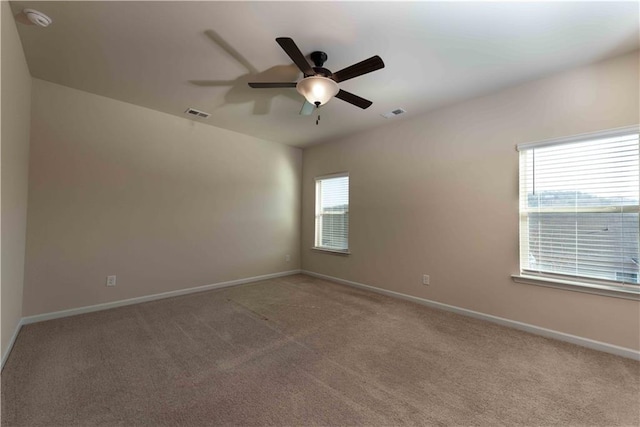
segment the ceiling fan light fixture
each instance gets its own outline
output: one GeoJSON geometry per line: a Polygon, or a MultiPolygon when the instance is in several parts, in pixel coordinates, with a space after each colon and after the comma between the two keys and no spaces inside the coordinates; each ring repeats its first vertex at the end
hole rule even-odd
{"type": "Polygon", "coordinates": [[[308,102],[317,106],[318,107],[325,104],[339,92],[338,84],[334,80],[320,76],[310,76],[299,81],[296,86],[297,91],[302,95],[303,95],[308,102]]]}

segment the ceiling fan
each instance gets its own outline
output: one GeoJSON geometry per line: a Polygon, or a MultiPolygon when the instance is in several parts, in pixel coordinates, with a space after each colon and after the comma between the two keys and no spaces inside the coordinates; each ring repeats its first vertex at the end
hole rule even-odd
{"type": "Polygon", "coordinates": [[[339,88],[337,83],[384,68],[384,61],[377,55],[333,73],[322,66],[328,58],[326,52],[315,51],[309,55],[315,66],[310,65],[293,40],[287,37],[278,37],[276,41],[304,75],[303,79],[297,82],[249,82],[249,86],[253,88],[294,88],[305,97],[306,101],[302,108],[300,114],[307,115],[312,113],[314,109],[320,107],[334,97],[366,110],[373,102],[339,88]]]}

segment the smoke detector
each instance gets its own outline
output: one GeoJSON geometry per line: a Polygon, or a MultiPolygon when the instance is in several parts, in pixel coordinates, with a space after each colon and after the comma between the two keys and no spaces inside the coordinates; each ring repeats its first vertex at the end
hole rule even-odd
{"type": "Polygon", "coordinates": [[[26,16],[32,23],[41,27],[47,27],[52,23],[52,19],[43,13],[36,10],[30,9],[24,9],[23,12],[26,16]]]}

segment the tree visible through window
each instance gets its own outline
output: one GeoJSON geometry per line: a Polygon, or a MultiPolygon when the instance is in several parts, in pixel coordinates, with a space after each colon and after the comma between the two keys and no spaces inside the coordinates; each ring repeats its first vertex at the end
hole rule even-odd
{"type": "Polygon", "coordinates": [[[617,286],[637,286],[639,282],[639,153],[638,130],[626,130],[561,142],[520,147],[520,245],[521,267],[522,273],[556,277],[568,276],[573,280],[602,281],[617,286]]]}
{"type": "Polygon", "coordinates": [[[316,207],[315,230],[315,247],[322,249],[344,252],[348,252],[349,208],[349,176],[345,173],[340,173],[316,178],[316,207]]]}

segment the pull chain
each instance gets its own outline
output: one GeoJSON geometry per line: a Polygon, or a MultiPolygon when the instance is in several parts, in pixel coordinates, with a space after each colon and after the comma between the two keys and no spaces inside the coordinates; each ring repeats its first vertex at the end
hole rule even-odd
{"type": "MultiPolygon", "coordinates": [[[[319,101],[314,102],[314,103],[316,107],[316,110],[317,112],[320,107],[320,105],[321,105],[319,101]]],[[[320,115],[319,112],[316,121],[316,125],[318,125],[320,120],[320,115]]]]}

